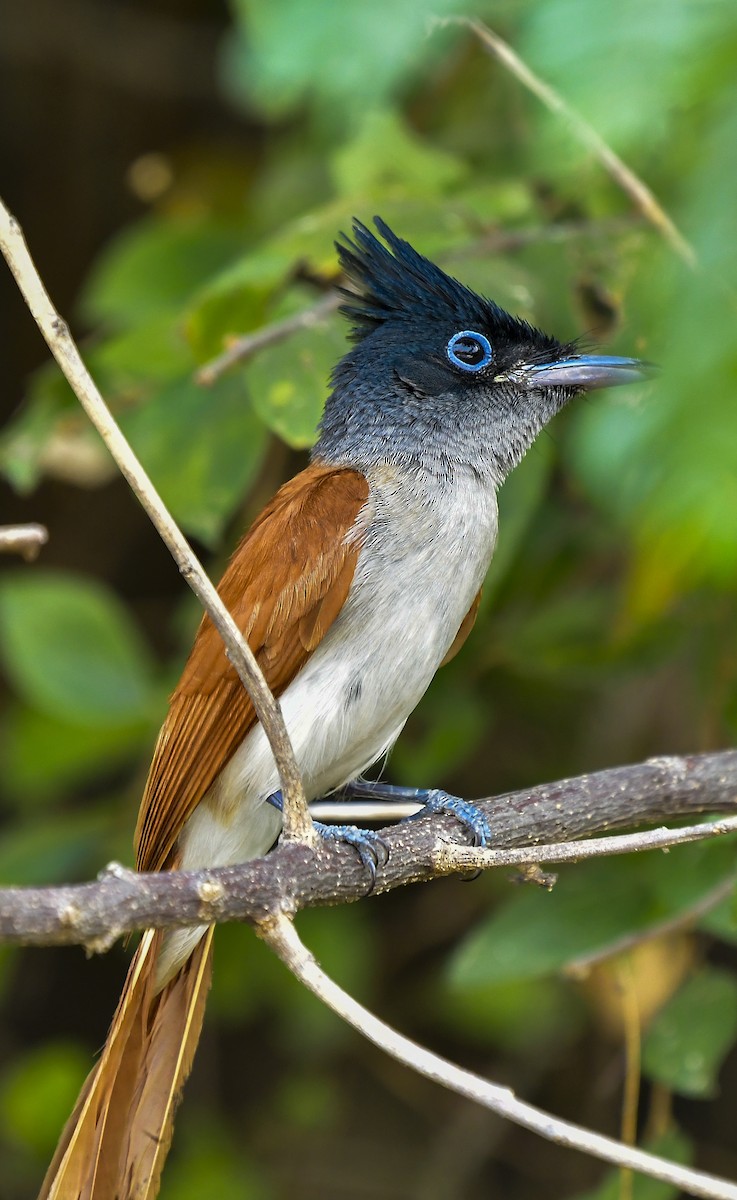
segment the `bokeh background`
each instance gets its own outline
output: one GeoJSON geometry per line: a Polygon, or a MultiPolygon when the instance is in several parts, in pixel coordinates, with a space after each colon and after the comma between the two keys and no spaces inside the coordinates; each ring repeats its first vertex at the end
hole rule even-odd
{"type": "MultiPolygon", "coordinates": [[[[302,466],[345,330],[337,315],[269,348],[205,389],[193,377],[229,338],[313,305],[335,281],[334,235],[375,212],[466,282],[563,338],[581,335],[612,353],[637,353],[661,364],[658,382],[578,401],[553,424],[504,488],[501,538],[475,633],[414,714],[388,765],[388,779],[478,796],[657,754],[710,750],[733,744],[737,722],[737,404],[735,398],[737,8],[726,0],[497,0],[343,0],[23,0],[0,0],[0,192],[19,218],[47,283],[133,444],[216,577],[240,532],[281,480],[302,466]],[[647,181],[695,249],[698,267],[687,266],[574,135],[486,53],[469,29],[432,20],[462,13],[486,19],[647,181]]],[[[642,1072],[637,1138],[667,1153],[737,1178],[737,994],[732,843],[565,869],[551,896],[490,876],[470,885],[451,880],[300,918],[300,932],[337,979],[405,1032],[563,1115],[617,1135],[626,1086],[642,1072]],[[628,954],[611,954],[623,937],[636,943],[628,954]]],[[[153,741],[198,618],[197,606],[58,375],[7,273],[0,271],[2,521],[43,520],[51,540],[34,566],[4,560],[0,588],[2,883],[40,883],[92,877],[110,858],[131,862],[131,835],[153,741]]],[[[600,1165],[509,1128],[386,1060],[305,995],[246,929],[219,931],[212,1003],[162,1189],[162,1200],[311,1198],[602,1197],[629,1193],[600,1165]]],[[[87,962],[80,950],[38,949],[0,956],[0,1199],[32,1198],[73,1099],[107,1028],[124,972],[123,949],[87,962]]],[[[673,1190],[637,1180],[636,1196],[666,1198],[673,1190]]]]}

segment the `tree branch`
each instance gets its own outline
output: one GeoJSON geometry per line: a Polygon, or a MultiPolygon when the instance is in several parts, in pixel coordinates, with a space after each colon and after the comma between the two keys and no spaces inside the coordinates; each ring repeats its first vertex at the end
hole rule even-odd
{"type": "Polygon", "coordinates": [[[501,850],[451,845],[438,854],[437,863],[440,873],[477,871],[501,866],[524,865],[542,862],[550,863],[577,862],[585,859],[611,856],[657,849],[668,849],[681,845],[737,832],[737,816],[675,829],[661,828],[633,834],[586,839],[580,842],[559,842],[515,850],[501,850]]]}
{"type": "MultiPolygon", "coordinates": [[[[358,901],[366,896],[366,874],[353,849],[345,844],[320,843],[316,852],[306,845],[282,843],[266,857],[237,866],[194,872],[170,872],[142,875],[114,865],[97,882],[50,888],[11,888],[0,890],[0,942],[43,945],[80,943],[92,951],[104,950],[122,934],[141,929],[241,920],[257,927],[283,913],[292,916],[303,908],[358,901]]],[[[652,823],[709,810],[737,813],[737,750],[691,757],[656,759],[479,801],[494,829],[495,851],[481,853],[449,844],[458,827],[453,816],[432,816],[389,828],[382,833],[390,855],[378,868],[376,892],[492,864],[485,855],[493,853],[493,865],[545,862],[572,856],[579,858],[612,853],[612,843],[621,851],[621,839],[602,839],[561,847],[560,843],[595,833],[640,823],[652,823]],[[526,844],[524,854],[514,849],[526,844]]],[[[700,827],[640,835],[638,847],[644,850],[734,831],[737,816],[700,827]]],[[[624,849],[638,848],[637,839],[624,838],[624,849]]]]}
{"type": "Polygon", "coordinates": [[[322,297],[313,305],[287,318],[261,327],[250,333],[233,338],[222,353],[202,366],[195,375],[197,382],[205,386],[210,386],[224,373],[236,365],[246,361],[262,349],[286,339],[300,330],[312,327],[337,310],[344,298],[334,289],[322,297]]]}
{"type": "Polygon", "coordinates": [[[251,698],[275,758],[284,800],[284,835],[288,839],[312,844],[316,837],[306,803],[299,771],[281,712],[250,649],[205,571],[173,519],[110,412],[86,367],[66,324],[54,308],[32,260],[19,225],[0,200],[0,248],[35,320],[51,351],[83,408],[176,562],[183,577],[197,596],[223,639],[228,655],[251,698]]]}

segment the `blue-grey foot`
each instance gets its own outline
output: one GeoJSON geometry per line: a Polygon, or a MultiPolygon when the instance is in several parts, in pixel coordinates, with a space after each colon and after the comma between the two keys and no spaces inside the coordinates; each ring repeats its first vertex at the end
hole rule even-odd
{"type": "Polygon", "coordinates": [[[355,780],[341,789],[340,794],[353,799],[368,799],[415,803],[422,806],[421,811],[403,819],[412,821],[428,812],[450,813],[470,832],[473,846],[484,847],[489,845],[492,836],[489,821],[483,812],[473,803],[451,795],[439,789],[420,789],[386,784],[380,781],[355,780]]]}
{"type": "MultiPolygon", "coordinates": [[[[362,829],[356,826],[339,824],[330,825],[315,821],[314,826],[320,837],[326,841],[344,842],[354,847],[370,879],[369,892],[374,889],[378,866],[386,862],[388,855],[388,849],[383,839],[374,831],[362,829]]],[[[280,790],[267,797],[267,802],[282,812],[284,802],[280,790]]]]}

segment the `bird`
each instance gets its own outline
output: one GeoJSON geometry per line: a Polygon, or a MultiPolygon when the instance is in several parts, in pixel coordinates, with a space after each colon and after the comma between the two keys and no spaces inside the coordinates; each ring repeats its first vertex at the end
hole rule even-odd
{"type": "MultiPolygon", "coordinates": [[[[236,620],[282,709],[308,800],[343,790],[348,796],[397,794],[389,785],[363,781],[365,770],[389,751],[440,666],[456,654],[472,629],[498,532],[497,490],[553,416],[582,391],[641,380],[647,368],[637,359],[581,353],[577,341],[560,342],[453,278],[374,217],[375,233],[358,219],[336,245],[343,280],[342,311],[350,324],[351,346],[336,365],[309,465],[281,487],[240,541],[219,584],[220,596],[236,620]]],[[[39,1200],[153,1200],[172,1135],[174,1114],[199,1038],[211,973],[213,927],[145,932],[135,952],[105,1046],[83,1088],[42,1186],[39,1200]]],[[[204,615],[156,743],[135,833],[137,869],[144,872],[224,866],[265,855],[277,839],[281,824],[278,772],[267,739],[211,620],[204,615]]],[[[493,836],[479,810],[442,790],[404,789],[423,806],[455,813],[478,843],[493,836]]],[[[330,833],[354,844],[371,875],[376,872],[376,845],[368,833],[337,825],[330,833]]]]}

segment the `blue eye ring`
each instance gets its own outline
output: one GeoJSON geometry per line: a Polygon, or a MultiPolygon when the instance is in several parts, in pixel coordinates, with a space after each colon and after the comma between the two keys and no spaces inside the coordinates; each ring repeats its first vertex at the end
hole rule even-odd
{"type": "Polygon", "coordinates": [[[491,344],[487,337],[478,331],[462,330],[453,335],[449,341],[446,348],[447,357],[452,364],[464,371],[474,373],[479,372],[489,365],[493,358],[493,353],[491,344]],[[464,341],[473,345],[467,345],[462,352],[460,344],[464,341]],[[460,357],[464,352],[466,357],[460,357]]]}

